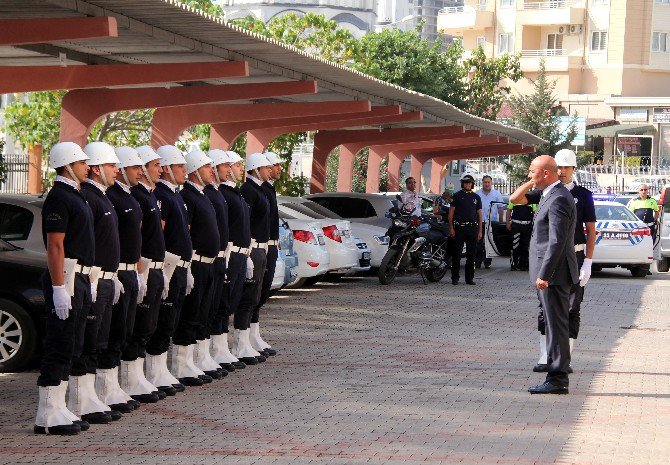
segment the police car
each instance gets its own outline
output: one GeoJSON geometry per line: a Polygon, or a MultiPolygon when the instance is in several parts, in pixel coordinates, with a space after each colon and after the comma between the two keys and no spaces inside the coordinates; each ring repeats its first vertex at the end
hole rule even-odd
{"type": "Polygon", "coordinates": [[[645,277],[648,273],[653,257],[653,242],[649,228],[641,221],[626,207],[615,201],[595,200],[595,206],[597,235],[592,267],[594,271],[599,271],[605,268],[621,267],[629,270],[634,277],[645,277]]]}

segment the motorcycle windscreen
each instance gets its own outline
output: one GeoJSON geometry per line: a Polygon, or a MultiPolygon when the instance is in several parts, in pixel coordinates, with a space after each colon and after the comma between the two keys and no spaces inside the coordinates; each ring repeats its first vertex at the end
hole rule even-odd
{"type": "Polygon", "coordinates": [[[507,205],[502,202],[495,201],[490,204],[488,215],[488,219],[484,226],[484,240],[487,258],[506,256],[510,255],[512,240],[511,232],[507,230],[505,222],[493,221],[498,218],[498,209],[507,205]],[[495,216],[493,213],[495,210],[495,216]]]}

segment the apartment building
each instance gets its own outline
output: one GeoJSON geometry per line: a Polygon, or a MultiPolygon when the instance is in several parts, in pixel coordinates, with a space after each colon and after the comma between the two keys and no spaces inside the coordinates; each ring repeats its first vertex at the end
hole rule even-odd
{"type": "MultiPolygon", "coordinates": [[[[587,117],[587,132],[596,148],[604,150],[604,163],[614,163],[619,155],[639,158],[640,164],[655,167],[670,167],[670,49],[667,36],[670,29],[670,0],[561,0],[539,1],[509,0],[465,0],[456,2],[440,11],[437,28],[446,34],[461,37],[466,50],[482,46],[488,56],[499,56],[505,53],[520,53],[522,70],[529,78],[536,76],[540,63],[544,58],[547,73],[556,83],[557,98],[568,112],[587,117]]],[[[527,80],[512,85],[523,94],[531,89],[527,80]]]]}

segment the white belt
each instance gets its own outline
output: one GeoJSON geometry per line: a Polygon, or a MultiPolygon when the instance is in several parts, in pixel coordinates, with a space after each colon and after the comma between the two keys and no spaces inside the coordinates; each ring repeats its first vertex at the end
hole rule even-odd
{"type": "Polygon", "coordinates": [[[191,263],[191,261],[189,260],[179,260],[176,266],[179,267],[186,268],[188,269],[190,267],[191,263]]]}
{"type": "Polygon", "coordinates": [[[108,280],[116,278],[117,272],[102,272],[98,275],[98,279],[106,279],[108,280]]]}
{"type": "Polygon", "coordinates": [[[512,219],[511,222],[513,223],[527,225],[525,224],[530,224],[533,222],[531,221],[516,220],[512,219]]]}
{"type": "Polygon", "coordinates": [[[120,263],[118,269],[118,271],[136,271],[137,269],[137,263],[120,263]]]}
{"type": "Polygon", "coordinates": [[[219,250],[219,254],[218,252],[217,257],[222,258],[226,256],[226,251],[224,250],[220,251],[219,250]]]}
{"type": "Polygon", "coordinates": [[[277,246],[279,245],[279,241],[277,240],[269,240],[267,243],[268,247],[271,246],[277,246]]]}
{"type": "Polygon", "coordinates": [[[208,257],[203,255],[196,254],[194,253],[192,257],[192,258],[191,262],[195,261],[208,264],[212,264],[216,258],[212,257],[208,257]]]}
{"type": "Polygon", "coordinates": [[[576,244],[574,248],[575,252],[582,251],[586,250],[585,249],[585,244],[576,244]]]}
{"type": "Polygon", "coordinates": [[[162,261],[150,261],[149,265],[148,263],[148,268],[151,269],[163,269],[164,267],[164,262],[162,261]]]}
{"type": "Polygon", "coordinates": [[[238,253],[247,256],[249,256],[250,252],[251,249],[237,246],[232,246],[231,248],[231,252],[238,253]]]}
{"type": "Polygon", "coordinates": [[[77,273],[86,274],[84,275],[89,275],[91,271],[92,266],[85,266],[78,263],[77,263],[74,268],[74,272],[77,273]]]}
{"type": "Polygon", "coordinates": [[[258,243],[256,240],[252,239],[251,242],[251,249],[262,249],[267,252],[268,244],[269,243],[258,243]]]}

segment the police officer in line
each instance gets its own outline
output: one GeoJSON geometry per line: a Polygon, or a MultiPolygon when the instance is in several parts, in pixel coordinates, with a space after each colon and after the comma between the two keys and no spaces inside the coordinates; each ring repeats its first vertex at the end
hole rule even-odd
{"type": "MultiPolygon", "coordinates": [[[[136,149],[143,163],[139,182],[131,188],[131,193],[140,206],[142,214],[141,236],[142,242],[140,262],[141,273],[146,284],[146,292],[143,299],[137,305],[132,335],[122,355],[123,360],[134,364],[138,382],[142,377],[142,359],[145,364],[145,376],[148,382],[167,395],[171,396],[184,391],[185,387],[167,369],[167,351],[163,349],[163,339],[151,345],[149,341],[157,328],[159,321],[163,324],[162,328],[166,328],[175,308],[171,305],[161,306],[162,296],[165,287],[163,271],[166,250],[162,224],[161,212],[154,190],[163,172],[160,162],[161,157],[148,145],[136,147],[136,149]]],[[[158,396],[144,391],[144,402],[158,402],[158,396]]]]}
{"type": "Polygon", "coordinates": [[[512,234],[512,252],[510,257],[511,269],[513,271],[517,270],[528,271],[529,263],[529,252],[530,240],[532,232],[533,215],[537,207],[536,205],[516,204],[510,201],[508,205],[506,217],[506,227],[512,234]]]}
{"type": "Polygon", "coordinates": [[[99,353],[96,377],[96,391],[100,400],[115,410],[125,413],[132,412],[139,401],[134,401],[119,385],[119,371],[122,353],[133,330],[138,294],[147,291],[138,266],[142,242],[141,231],[142,212],[139,205],[130,192],[130,188],[138,183],[143,163],[136,150],[130,147],[117,147],[115,153],[120,162],[116,165],[120,170],[115,183],[106,189],[106,195],[114,207],[118,221],[118,231],[120,250],[120,260],[117,276],[123,287],[124,292],[120,296],[119,301],[112,307],[111,316],[102,326],[99,335],[101,346],[107,346],[99,353]],[[102,340],[107,335],[107,341],[102,340]]]}
{"type": "Polygon", "coordinates": [[[210,349],[211,344],[209,326],[212,315],[212,299],[214,279],[214,262],[220,252],[220,236],[218,228],[216,212],[211,202],[204,192],[204,188],[213,181],[212,161],[203,151],[195,150],[186,155],[188,178],[180,194],[184,200],[193,248],[191,267],[194,283],[192,292],[185,298],[177,327],[173,336],[173,344],[177,347],[193,346],[193,363],[203,374],[211,379],[220,379],[226,372],[211,358],[210,349]]]}
{"type": "Polygon", "coordinates": [[[56,171],[55,183],[44,201],[42,212],[42,234],[47,253],[48,269],[42,277],[46,315],[44,350],[38,379],[39,399],[34,431],[38,434],[73,435],[88,429],[90,425],[67,409],[65,399],[73,356],[81,354],[87,315],[91,304],[91,288],[89,274],[95,258],[93,222],[93,215],[79,189],[89,170],[86,161],[88,157],[76,143],[62,142],[53,146],[49,155],[49,166],[56,171]]]}
{"type": "MultiPolygon", "coordinates": [[[[562,149],[557,152],[555,159],[558,166],[559,179],[571,193],[574,197],[577,214],[577,218],[574,237],[575,250],[578,264],[580,269],[579,282],[572,286],[569,299],[569,343],[571,353],[574,346],[574,340],[578,337],[580,326],[580,314],[584,291],[584,287],[590,278],[593,253],[595,248],[596,234],[595,224],[596,220],[593,196],[590,190],[576,184],[573,180],[573,175],[577,165],[575,152],[568,149],[562,149]]],[[[510,201],[519,204],[539,204],[542,194],[540,190],[532,190],[532,182],[527,182],[520,186],[510,197],[510,201]]],[[[538,318],[538,330],[540,334],[540,358],[532,370],[536,372],[547,372],[547,351],[544,313],[540,307],[538,318]]],[[[570,374],[573,369],[569,368],[570,374]]]]}
{"type": "Polygon", "coordinates": [[[95,379],[98,366],[98,355],[102,350],[106,349],[113,304],[118,300],[123,288],[116,276],[119,264],[120,249],[118,227],[118,219],[113,205],[105,192],[115,181],[119,169],[115,166],[119,161],[112,146],[102,142],[91,142],[83,148],[89,158],[88,163],[90,167],[89,176],[81,185],[81,193],[86,200],[93,214],[95,254],[94,263],[90,276],[91,280],[92,304],[87,318],[82,355],[73,359],[68,392],[68,409],[90,423],[104,424],[121,418],[122,413],[116,410],[112,410],[97,397],[95,389],[95,379]]]}
{"type": "Polygon", "coordinates": [[[233,314],[234,326],[233,341],[231,351],[232,357],[228,358],[237,369],[244,368],[248,365],[256,365],[258,361],[250,344],[248,336],[243,337],[243,332],[247,330],[250,317],[248,305],[241,306],[240,302],[245,289],[246,279],[253,277],[253,263],[249,257],[251,244],[250,213],[248,204],[237,186],[244,178],[244,172],[243,159],[236,153],[232,151],[226,151],[227,159],[222,164],[229,165],[229,170],[225,170],[220,174],[228,174],[219,188],[226,200],[228,207],[229,231],[230,253],[227,268],[228,283],[224,287],[224,294],[222,302],[227,304],[227,314],[223,320],[223,333],[226,339],[222,339],[221,344],[225,342],[226,347],[221,349],[226,351],[228,345],[227,340],[229,316],[233,314]]]}
{"type": "MultiPolygon", "coordinates": [[[[247,349],[257,361],[264,362],[267,358],[250,345],[250,322],[257,322],[258,316],[253,313],[260,300],[264,277],[267,264],[267,251],[270,238],[271,206],[262,188],[263,183],[271,178],[272,164],[262,153],[254,153],[247,156],[246,165],[247,178],[240,190],[249,207],[250,215],[251,249],[250,256],[252,263],[252,282],[244,288],[243,294],[239,305],[245,312],[249,311],[249,317],[243,330],[236,333],[238,337],[236,346],[238,351],[247,349]]],[[[245,358],[236,354],[242,361],[246,363],[245,358]]]]}
{"type": "Polygon", "coordinates": [[[223,194],[219,189],[223,181],[228,178],[230,169],[229,158],[227,152],[219,149],[209,150],[207,154],[211,161],[214,177],[213,181],[205,186],[204,192],[212,204],[216,213],[216,217],[220,241],[220,251],[214,263],[214,278],[212,300],[210,312],[211,318],[209,324],[209,329],[211,341],[211,356],[218,365],[227,372],[231,372],[235,370],[234,362],[239,362],[230,352],[227,342],[227,331],[228,307],[227,280],[226,273],[227,265],[230,259],[230,249],[233,245],[229,240],[229,233],[228,206],[223,194]]]}
{"type": "Polygon", "coordinates": [[[471,175],[467,174],[461,177],[461,185],[462,189],[454,194],[449,209],[449,216],[450,236],[452,240],[452,284],[457,285],[459,281],[460,263],[464,243],[466,247],[465,284],[474,285],[474,279],[475,259],[477,243],[482,237],[482,207],[481,198],[473,191],[474,179],[471,175]]]}
{"type": "MultiPolygon", "coordinates": [[[[160,164],[163,170],[154,190],[155,195],[160,210],[166,249],[163,268],[164,282],[163,300],[158,316],[156,327],[147,346],[147,353],[162,357],[168,350],[177,325],[185,298],[193,286],[193,278],[190,269],[191,260],[193,252],[185,203],[178,190],[186,181],[186,161],[181,150],[174,146],[166,145],[158,148],[156,152],[160,157],[160,164]]],[[[193,345],[174,345],[171,355],[171,372],[181,385],[200,386],[204,384],[204,380],[199,377],[205,374],[193,365],[193,345]]],[[[203,379],[211,381],[211,376],[203,379]]]]}
{"type": "Polygon", "coordinates": [[[269,220],[270,234],[268,243],[267,260],[267,264],[259,301],[252,313],[250,328],[250,341],[253,349],[266,356],[274,356],[278,352],[260,337],[259,311],[262,306],[266,303],[270,296],[271,286],[275,272],[278,255],[279,241],[279,215],[277,201],[277,194],[274,186],[274,182],[280,179],[281,173],[283,169],[283,161],[278,155],[272,152],[266,152],[264,155],[272,165],[269,179],[262,183],[261,187],[267,199],[270,206],[270,216],[269,220]]]}
{"type": "Polygon", "coordinates": [[[633,199],[629,202],[628,207],[636,216],[650,228],[653,241],[655,244],[657,229],[657,223],[660,211],[657,201],[649,196],[650,192],[649,186],[645,184],[640,185],[638,190],[639,196],[633,199]]]}

